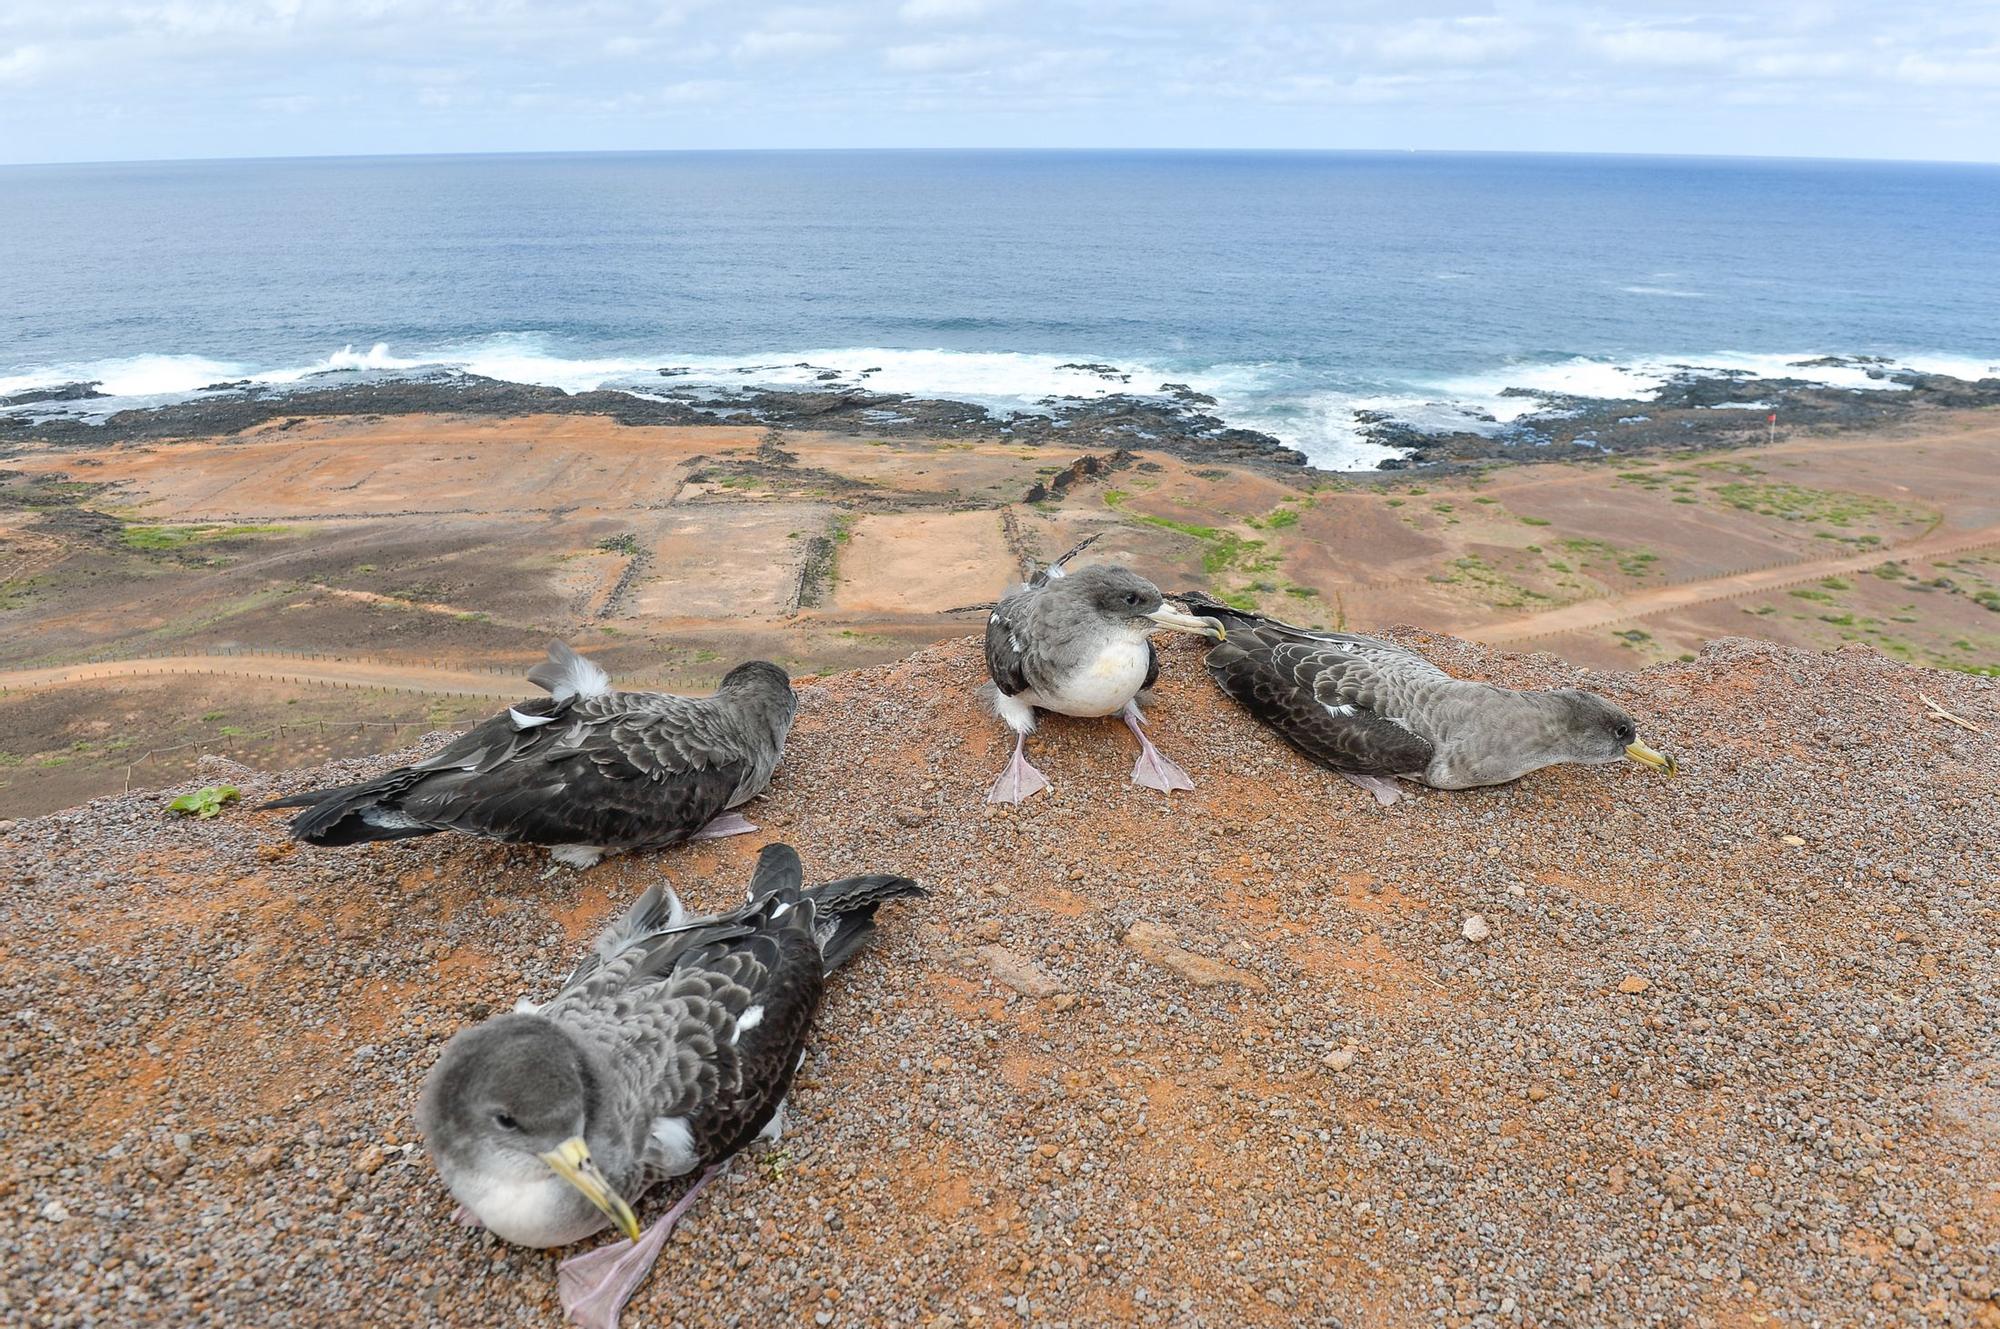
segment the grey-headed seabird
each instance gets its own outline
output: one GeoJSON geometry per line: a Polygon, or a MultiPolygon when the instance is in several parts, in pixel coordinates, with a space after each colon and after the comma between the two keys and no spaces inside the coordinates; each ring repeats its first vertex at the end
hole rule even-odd
{"type": "Polygon", "coordinates": [[[800,858],[788,845],[770,845],[761,854],[744,905],[728,914],[690,919],[671,890],[656,885],[605,932],[555,997],[539,1007],[527,1003],[452,1037],[426,1081],[417,1116],[427,1149],[466,1215],[509,1242],[532,1247],[564,1246],[613,1225],[628,1239],[563,1261],[558,1287],[566,1310],[585,1326],[615,1326],[619,1310],[645,1276],[674,1225],[733,1155],[760,1138],[775,1139],[783,1126],[783,1107],[830,973],[867,940],[881,902],[925,893],[910,879],[887,875],[849,877],[803,891],[800,858]],[[643,1231],[632,1207],[656,1182],[700,1172],[699,1179],[650,1230],[643,1231]]]}
{"type": "Polygon", "coordinates": [[[560,641],[527,677],[551,695],[515,706],[473,728],[436,755],[359,784],[314,790],[265,803],[262,808],[305,807],[292,823],[294,837],[318,845],[344,845],[453,831],[509,842],[548,845],[554,861],[585,869],[607,854],[666,846],[689,838],[743,833],[757,828],[730,811],[765,791],[779,760],[797,707],[787,674],[775,664],[756,660],[733,668],[709,698],[614,690],[605,671],[560,641]]]}
{"type": "Polygon", "coordinates": [[[1521,691],[1452,677],[1416,652],[1391,642],[1356,634],[1296,627],[1229,607],[1197,592],[1174,597],[1225,624],[1228,638],[1206,651],[1206,668],[1218,686],[1308,758],[1372,792],[1384,806],[1399,798],[1398,777],[1446,790],[1505,783],[1537,769],[1559,763],[1603,764],[1627,758],[1673,775],[1678,764],[1640,739],[1634,721],[1624,710],[1601,696],[1583,690],[1521,691]]]}
{"type": "Polygon", "coordinates": [[[1164,792],[1195,787],[1185,772],[1158,753],[1143,731],[1144,718],[1135,699],[1156,682],[1160,663],[1148,635],[1161,627],[1218,635],[1223,631],[1215,619],[1193,617],[1165,607],[1158,587],[1123,566],[1091,566],[1066,575],[1063,566],[1097,538],[1093,535],[1001,598],[988,620],[984,652],[992,681],[995,710],[1017,735],[1012,759],[988,794],[988,802],[1017,803],[1049,785],[1044,775],[1025,758],[1024,737],[1035,729],[1037,708],[1079,718],[1121,714],[1142,748],[1131,777],[1134,783],[1164,792]]]}

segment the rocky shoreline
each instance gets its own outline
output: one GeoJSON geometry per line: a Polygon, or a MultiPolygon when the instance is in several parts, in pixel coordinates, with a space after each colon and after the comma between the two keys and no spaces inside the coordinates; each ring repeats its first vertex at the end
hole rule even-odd
{"type": "MultiPolygon", "coordinates": [[[[690,371],[668,367],[657,390],[598,389],[575,393],[454,372],[407,376],[336,370],[293,384],[217,383],[190,400],[96,416],[34,409],[105,398],[94,383],[68,383],[0,398],[0,443],[101,444],[226,435],[269,423],[332,416],[450,413],[501,417],[535,414],[601,415],[631,426],[754,425],[893,438],[1005,438],[1036,446],[1156,450],[1203,462],[1234,463],[1299,473],[1312,469],[1305,455],[1272,435],[1227,424],[1214,398],[1181,383],[1162,383],[1157,390],[1043,398],[1034,410],[1002,413],[968,402],[875,391],[830,369],[815,376],[824,386],[734,388],[674,383],[690,371]]],[[[1901,369],[1871,357],[1822,357],[1793,367],[1858,369],[1895,387],[1869,390],[1691,366],[1649,398],[1597,398],[1512,388],[1502,395],[1531,399],[1533,408],[1507,423],[1488,417],[1479,428],[1432,433],[1380,412],[1356,412],[1365,441],[1404,453],[1379,464],[1384,472],[1462,463],[1586,459],[1649,452],[1736,446],[1764,439],[1772,413],[1785,431],[1880,428],[1928,411],[2000,406],[2000,376],[1971,380],[1901,369]]],[[[1111,364],[1074,366],[1125,386],[1132,377],[1111,364]]]]}
{"type": "Polygon", "coordinates": [[[1510,388],[1501,395],[1533,399],[1535,409],[1490,431],[1424,432],[1383,414],[1360,413],[1365,438],[1376,445],[1405,449],[1407,456],[1382,463],[1387,471],[1457,462],[1508,460],[1572,460],[1660,451],[1704,450],[1764,441],[1773,414],[1780,432],[1860,431],[1904,422],[1925,412],[2000,406],[2000,376],[1973,380],[1889,368],[1871,357],[1825,357],[1793,363],[1792,368],[1852,367],[1898,387],[1874,389],[1834,387],[1801,378],[1757,376],[1748,372],[1688,366],[1650,398],[1596,398],[1510,388]]]}

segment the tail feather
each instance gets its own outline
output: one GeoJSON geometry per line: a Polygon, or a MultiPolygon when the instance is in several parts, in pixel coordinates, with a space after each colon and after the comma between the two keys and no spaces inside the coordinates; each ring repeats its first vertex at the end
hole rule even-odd
{"type": "Polygon", "coordinates": [[[860,950],[875,930],[874,917],[879,905],[895,899],[925,896],[929,893],[911,879],[883,873],[841,879],[818,886],[808,893],[824,922],[820,942],[824,972],[829,974],[860,950]]]}
{"type": "Polygon", "coordinates": [[[381,799],[390,776],[380,780],[305,792],[261,805],[259,810],[298,807],[305,808],[289,825],[293,838],[316,845],[334,847],[436,834],[435,828],[406,821],[399,824],[395,814],[381,812],[381,799]]]}
{"type": "Polygon", "coordinates": [[[329,799],[337,798],[362,787],[358,784],[352,785],[327,787],[309,790],[275,799],[256,805],[253,811],[266,811],[290,808],[315,806],[329,799]]]}
{"type": "Polygon", "coordinates": [[[773,843],[762,849],[745,897],[753,902],[776,893],[787,899],[797,899],[803,883],[803,866],[799,855],[789,844],[773,843]]]}
{"type": "Polygon", "coordinates": [[[560,703],[575,697],[593,697],[603,695],[611,690],[611,679],[601,667],[581,655],[564,642],[557,640],[550,643],[547,660],[533,667],[527,674],[528,681],[550,693],[560,703]]]}

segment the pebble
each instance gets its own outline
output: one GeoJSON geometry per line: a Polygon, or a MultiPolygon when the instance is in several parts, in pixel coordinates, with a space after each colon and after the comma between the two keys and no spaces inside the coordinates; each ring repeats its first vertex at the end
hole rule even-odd
{"type": "Polygon", "coordinates": [[[1197,987],[1236,985],[1260,992],[1268,987],[1260,978],[1225,962],[1193,953],[1182,947],[1172,932],[1149,922],[1140,922],[1130,926],[1123,939],[1125,944],[1146,958],[1177,974],[1197,987]]]}
{"type": "Polygon", "coordinates": [[[1016,992],[1032,998],[1050,997],[1060,992],[1062,985],[1028,959],[1005,947],[996,944],[980,947],[977,953],[985,962],[995,979],[1016,992]]]}
{"type": "Polygon", "coordinates": [[[1466,916],[1461,925],[1460,932],[1464,939],[1475,944],[1482,942],[1489,938],[1492,930],[1487,920],[1482,914],[1473,913],[1466,916]]]}
{"type": "Polygon", "coordinates": [[[1643,993],[1651,987],[1651,980],[1637,974],[1627,974],[1617,985],[1617,990],[1621,993],[1633,995],[1643,993]]]}

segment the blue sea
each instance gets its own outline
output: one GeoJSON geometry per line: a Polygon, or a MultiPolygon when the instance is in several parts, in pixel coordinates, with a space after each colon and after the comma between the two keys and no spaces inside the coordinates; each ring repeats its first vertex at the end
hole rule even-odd
{"type": "Polygon", "coordinates": [[[1854,368],[1785,369],[1804,358],[1867,355],[1974,378],[2000,367],[2000,167],[1776,160],[1390,153],[717,152],[272,160],[0,168],[0,397],[59,382],[96,380],[110,399],[14,409],[90,413],[183,399],[223,379],[295,384],[330,368],[391,375],[448,366],[523,383],[659,391],[663,366],[687,370],[676,382],[803,384],[827,368],[870,387],[1031,411],[1047,397],[1189,385],[1216,396],[1228,422],[1273,433],[1324,466],[1370,466],[1389,453],[1358,438],[1355,411],[1379,411],[1424,427],[1497,428],[1532,405],[1506,388],[1642,396],[1682,365],[1788,374],[1893,391],[1854,368]],[[1126,380],[1069,365],[1114,364],[1126,380]]]}

